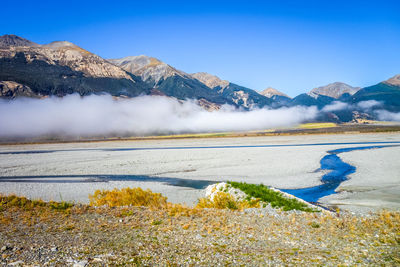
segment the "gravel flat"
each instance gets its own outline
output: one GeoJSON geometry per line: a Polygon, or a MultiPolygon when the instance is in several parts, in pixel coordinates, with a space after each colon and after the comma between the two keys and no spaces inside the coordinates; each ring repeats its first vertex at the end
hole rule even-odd
{"type": "Polygon", "coordinates": [[[340,193],[325,197],[320,200],[324,203],[337,205],[350,210],[361,210],[365,212],[378,210],[383,208],[393,210],[400,210],[400,147],[386,147],[388,148],[374,149],[365,151],[356,151],[340,154],[342,160],[354,166],[358,166],[356,172],[350,175],[348,180],[343,182],[336,190],[340,193]]]}
{"type": "Polygon", "coordinates": [[[5,207],[0,214],[0,265],[5,266],[201,266],[398,266],[400,249],[398,236],[400,227],[400,214],[386,212],[365,217],[342,213],[338,216],[322,213],[287,212],[263,213],[262,209],[241,211],[221,210],[192,210],[171,214],[171,210],[152,210],[146,207],[94,208],[82,205],[63,211],[56,211],[48,207],[29,209],[12,206],[5,207]]]}
{"type": "MultiPolygon", "coordinates": [[[[242,181],[250,183],[261,183],[278,188],[298,188],[319,185],[322,171],[316,171],[320,166],[319,162],[328,150],[347,147],[366,146],[368,142],[389,142],[400,141],[400,133],[384,133],[380,134],[349,134],[281,136],[226,138],[217,138],[104,142],[19,145],[0,145],[0,192],[7,194],[13,193],[33,198],[41,198],[45,200],[64,200],[84,203],[88,203],[88,195],[99,189],[106,189],[141,186],[166,195],[170,202],[192,204],[203,194],[201,189],[202,181],[242,181]],[[359,142],[366,144],[350,144],[359,142]]],[[[352,162],[358,169],[351,180],[342,184],[357,182],[357,187],[366,186],[377,181],[377,176],[386,171],[386,183],[396,187],[400,184],[399,176],[393,175],[399,169],[396,160],[399,155],[399,148],[358,151],[340,154],[344,159],[352,162]],[[374,173],[364,167],[373,163],[374,173]],[[358,175],[370,177],[360,179],[358,175]]],[[[346,201],[341,202],[345,208],[357,203],[351,201],[360,196],[346,193],[346,201]]],[[[365,198],[385,198],[386,193],[382,189],[382,194],[372,195],[365,198]]],[[[385,201],[381,207],[386,207],[385,201]]]]}

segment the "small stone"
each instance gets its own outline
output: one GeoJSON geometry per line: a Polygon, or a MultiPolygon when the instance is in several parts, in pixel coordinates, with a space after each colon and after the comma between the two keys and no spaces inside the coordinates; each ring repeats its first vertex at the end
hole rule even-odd
{"type": "Polygon", "coordinates": [[[74,263],[73,267],[83,267],[87,266],[88,262],[87,260],[83,260],[81,261],[80,261],[76,263],[74,263]]]}
{"type": "Polygon", "coordinates": [[[100,258],[95,258],[97,257],[93,258],[92,262],[94,263],[98,262],[102,262],[103,260],[100,258]]]}
{"type": "Polygon", "coordinates": [[[8,264],[10,266],[20,266],[24,265],[24,262],[20,260],[20,261],[13,262],[8,264]]]}
{"type": "Polygon", "coordinates": [[[1,246],[1,252],[3,252],[7,250],[9,248],[7,246],[3,246],[2,248],[1,246]]]}
{"type": "Polygon", "coordinates": [[[200,234],[198,234],[194,237],[199,240],[203,238],[200,234]]]}
{"type": "Polygon", "coordinates": [[[53,247],[52,246],[51,251],[54,252],[58,251],[58,247],[53,247]]]}

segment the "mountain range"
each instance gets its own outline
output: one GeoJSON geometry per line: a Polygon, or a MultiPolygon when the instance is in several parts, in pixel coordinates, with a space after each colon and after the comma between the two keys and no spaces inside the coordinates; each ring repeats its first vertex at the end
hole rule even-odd
{"type": "Polygon", "coordinates": [[[336,82],[316,88],[292,98],[273,88],[268,88],[260,92],[231,82],[205,72],[189,73],[177,69],[155,58],[142,55],[138,56],[130,56],[118,59],[104,59],[68,41],[58,41],[43,45],[38,44],[15,35],[2,35],[0,39],[0,98],[30,97],[63,96],[77,92],[81,95],[100,94],[106,93],[116,97],[133,97],[141,95],[160,95],[177,98],[181,101],[188,99],[194,99],[205,108],[210,110],[217,109],[224,104],[229,104],[245,110],[266,107],[272,108],[287,107],[299,105],[308,106],[317,106],[323,111],[326,106],[339,101],[347,103],[352,109],[337,111],[332,109],[322,114],[320,120],[349,121],[362,114],[366,110],[357,110],[357,103],[370,100],[379,101],[381,108],[396,112],[400,111],[400,74],[378,84],[363,88],[351,86],[340,82],[336,82]]]}

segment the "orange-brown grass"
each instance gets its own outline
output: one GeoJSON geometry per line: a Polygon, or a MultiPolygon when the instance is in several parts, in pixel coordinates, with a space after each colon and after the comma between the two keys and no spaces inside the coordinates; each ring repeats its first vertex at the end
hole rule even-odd
{"type": "Polygon", "coordinates": [[[197,215],[200,213],[200,209],[195,207],[196,208],[189,207],[185,205],[179,204],[168,203],[167,207],[167,211],[169,216],[173,216],[177,217],[182,216],[188,216],[197,215]]]}
{"type": "Polygon", "coordinates": [[[110,207],[123,206],[144,206],[154,208],[163,208],[167,206],[167,197],[163,197],[161,193],[154,193],[150,190],[144,190],[139,187],[137,188],[128,188],[109,190],[96,190],[94,194],[89,196],[90,201],[90,205],[95,206],[101,206],[106,205],[110,207]]]}
{"type": "MultiPolygon", "coordinates": [[[[260,207],[260,203],[259,200],[247,200],[239,201],[235,200],[233,196],[224,192],[218,192],[212,201],[206,198],[201,198],[195,207],[189,207],[185,205],[167,202],[167,197],[162,196],[160,193],[155,193],[150,190],[144,190],[138,187],[139,188],[128,188],[109,190],[96,190],[94,194],[89,196],[91,206],[106,206],[110,207],[129,206],[139,206],[148,207],[154,210],[163,210],[167,212],[169,216],[175,216],[175,217],[196,215],[200,213],[202,209],[207,208],[219,209],[242,210],[246,208],[260,207]]],[[[119,216],[130,216],[130,211],[123,211],[119,216]]]]}
{"type": "Polygon", "coordinates": [[[5,196],[0,194],[0,211],[5,208],[10,207],[16,207],[21,208],[24,210],[32,210],[38,207],[50,207],[51,209],[64,211],[68,211],[73,205],[72,203],[66,202],[65,201],[59,202],[52,201],[48,202],[44,202],[44,201],[40,199],[38,200],[32,200],[28,199],[25,197],[21,197],[14,195],[5,196]]]}
{"type": "Polygon", "coordinates": [[[14,195],[5,196],[0,194],[0,223],[4,224],[8,224],[12,222],[14,212],[20,212],[20,221],[29,226],[34,224],[38,221],[46,221],[50,220],[56,216],[60,216],[60,213],[65,214],[62,216],[67,216],[70,214],[73,204],[64,201],[60,202],[50,201],[51,202],[46,202],[42,200],[32,200],[14,195]]]}

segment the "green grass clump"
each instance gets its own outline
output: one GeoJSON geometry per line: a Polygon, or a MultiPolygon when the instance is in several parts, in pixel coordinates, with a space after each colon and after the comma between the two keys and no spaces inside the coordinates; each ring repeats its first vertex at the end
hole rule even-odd
{"type": "Polygon", "coordinates": [[[152,220],[151,223],[151,225],[161,225],[162,224],[162,220],[152,220]]]}
{"type": "Polygon", "coordinates": [[[242,210],[248,208],[259,208],[260,206],[259,200],[253,200],[255,199],[247,200],[240,200],[242,201],[235,200],[235,198],[227,192],[223,191],[224,192],[217,192],[213,199],[213,200],[206,198],[200,198],[196,206],[196,208],[201,208],[199,209],[206,208],[226,209],[235,210],[242,210]]]}
{"type": "Polygon", "coordinates": [[[250,184],[241,182],[231,182],[231,181],[227,183],[235,188],[239,189],[248,195],[249,201],[252,197],[260,200],[264,202],[270,203],[272,207],[276,208],[280,208],[286,211],[293,210],[297,210],[309,212],[316,212],[319,210],[312,209],[306,204],[295,199],[289,198],[284,197],[280,192],[277,192],[261,184],[258,185],[254,184],[250,184]]]}
{"type": "Polygon", "coordinates": [[[66,210],[72,207],[73,205],[74,204],[65,201],[57,202],[51,201],[53,202],[49,202],[50,207],[55,210],[66,210]]]}

